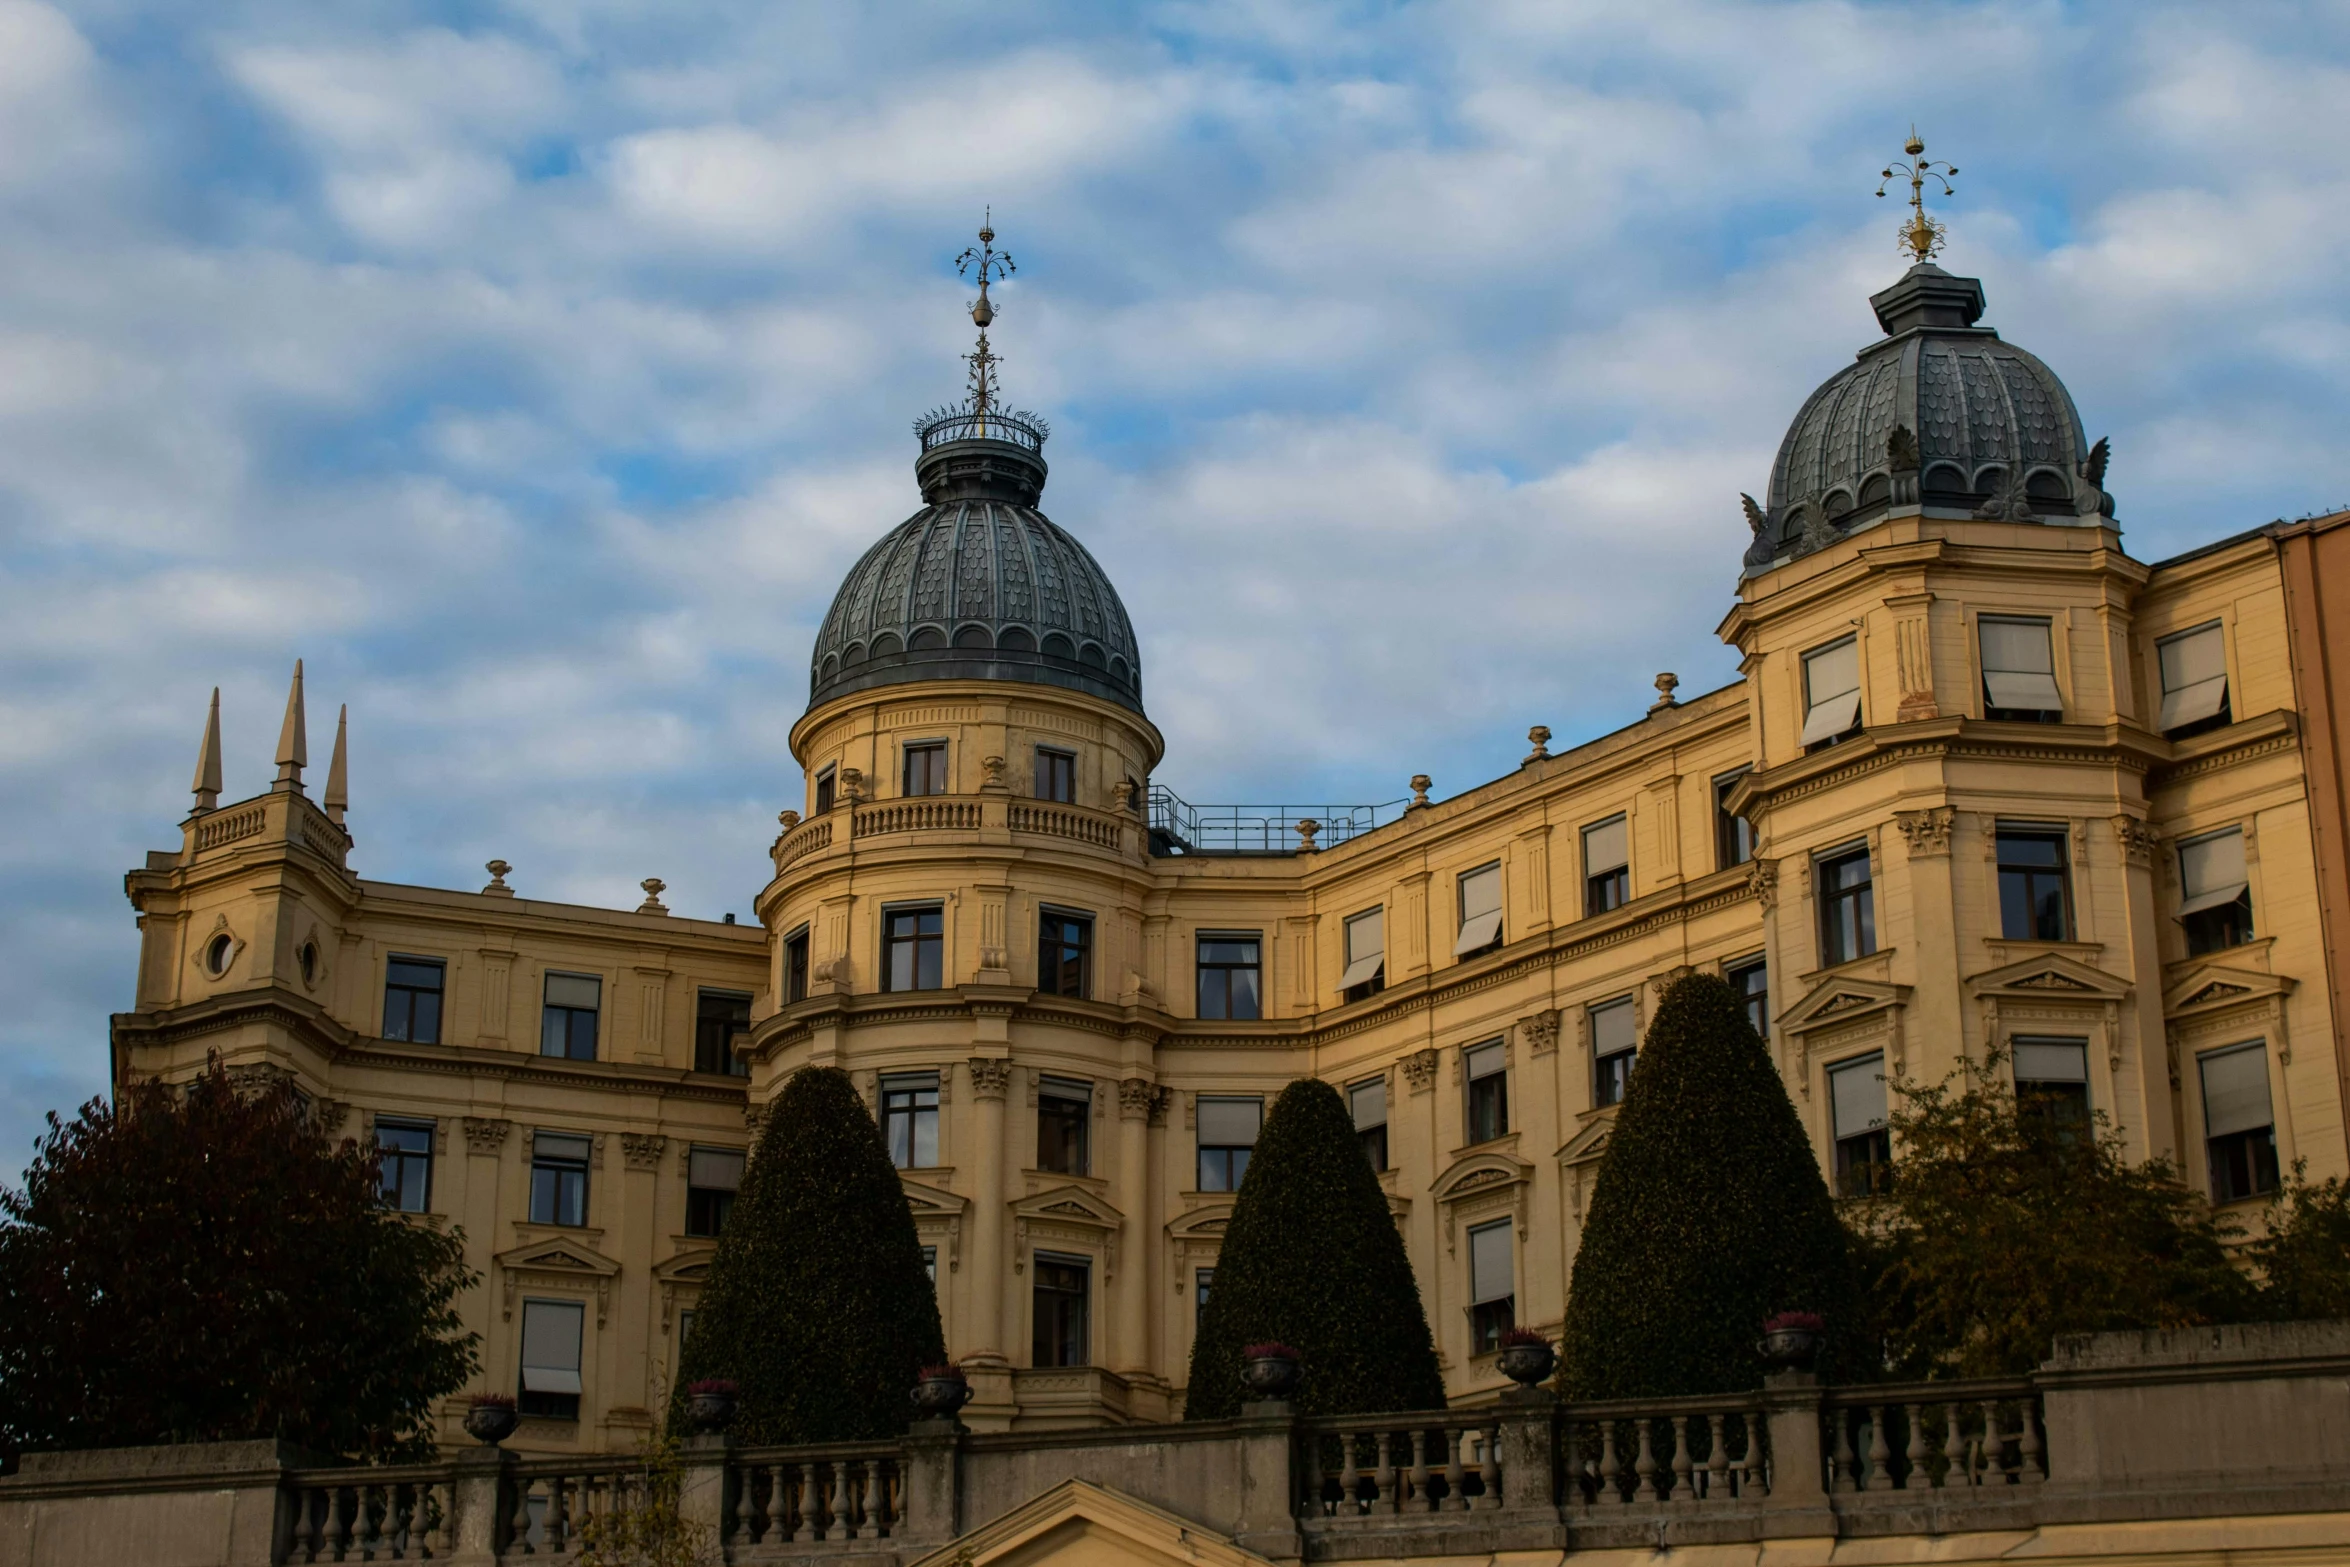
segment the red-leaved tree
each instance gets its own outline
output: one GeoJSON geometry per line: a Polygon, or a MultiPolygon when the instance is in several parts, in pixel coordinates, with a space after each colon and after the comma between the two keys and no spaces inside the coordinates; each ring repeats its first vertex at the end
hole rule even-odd
{"type": "Polygon", "coordinates": [[[476,1335],[463,1330],[454,1302],[478,1277],[463,1266],[461,1236],[415,1225],[382,1204],[377,1152],[323,1136],[291,1088],[234,1085],[216,1062],[185,1088],[140,1084],[112,1107],[94,1099],[69,1123],[53,1114],[21,1191],[0,1191],[0,1444],[15,1451],[279,1437],[324,1453],[379,1459],[417,1458],[432,1451],[432,1403],[463,1386],[477,1364],[476,1335]]]}

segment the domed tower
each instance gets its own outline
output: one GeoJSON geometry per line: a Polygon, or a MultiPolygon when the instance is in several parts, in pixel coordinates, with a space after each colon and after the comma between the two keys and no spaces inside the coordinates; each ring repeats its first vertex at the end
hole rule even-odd
{"type": "Polygon", "coordinates": [[[890,1137],[936,1271],[950,1350],[974,1377],[973,1424],[1001,1430],[1020,1412],[1011,1367],[1038,1364],[1022,1297],[1006,1285],[1021,1270],[1031,1229],[1055,1235],[1056,1268],[1086,1272],[1103,1312],[1082,1353],[1146,1395],[1163,1388],[1143,1326],[1144,1283],[1133,1271],[1113,1277],[1112,1257],[1146,1254],[1144,1149],[1156,1069],[1135,1021],[1154,1008],[1143,947],[1149,893],[1145,783],[1164,746],[1143,710],[1140,658],[1127,610],[1094,557],[1037,507],[1047,478],[1044,421],[1001,406],[988,330],[996,314],[988,290],[1012,269],[986,227],[960,266],[979,283],[967,397],[916,422],[921,509],[885,533],[847,573],[811,653],[809,706],[790,734],[808,783],[803,811],[786,811],[758,911],[773,940],[775,1012],[752,1027],[753,1104],[766,1102],[789,1072],[810,1064],[849,1070],[890,1137]],[[1044,1156],[1045,1125],[1061,1128],[1060,1154],[1044,1156]]]}

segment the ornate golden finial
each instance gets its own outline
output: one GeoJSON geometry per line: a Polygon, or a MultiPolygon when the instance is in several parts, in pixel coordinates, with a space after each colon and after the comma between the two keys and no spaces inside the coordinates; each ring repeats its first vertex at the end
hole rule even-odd
{"type": "Polygon", "coordinates": [[[1950,179],[1960,172],[1955,166],[1923,158],[1925,147],[1914,126],[1904,146],[1905,158],[1885,167],[1877,194],[1881,199],[1896,178],[1907,177],[1912,188],[1912,216],[1903,222],[1899,231],[1899,248],[1909,251],[1915,263],[1925,263],[1941,250],[1945,233],[1944,225],[1926,214],[1923,204],[1923,187],[1929,179],[1935,182],[1945,196],[1953,194],[1950,179]]]}
{"type": "Polygon", "coordinates": [[[979,330],[975,351],[965,357],[970,366],[968,411],[981,417],[980,434],[985,435],[984,417],[997,405],[998,389],[995,371],[1000,361],[992,353],[986,333],[995,316],[988,292],[991,283],[1017,272],[1010,254],[993,249],[992,208],[988,207],[978,236],[980,245],[966,248],[956,259],[958,274],[977,281],[980,296],[970,307],[971,318],[979,330]]]}

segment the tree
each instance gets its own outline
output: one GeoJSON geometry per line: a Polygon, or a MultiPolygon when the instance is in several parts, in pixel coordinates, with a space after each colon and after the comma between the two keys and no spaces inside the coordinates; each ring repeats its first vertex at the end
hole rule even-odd
{"type": "Polygon", "coordinates": [[[2339,1176],[2314,1185],[2305,1180],[2305,1161],[2296,1161],[2290,1177],[2272,1200],[2264,1233],[2245,1249],[2261,1279],[2259,1315],[2277,1321],[2350,1319],[2350,1187],[2339,1176]]]}
{"type": "Polygon", "coordinates": [[[1759,1386],[1763,1368],[1754,1348],[1764,1319],[1781,1311],[1815,1311],[1829,1324],[1824,1370],[1836,1365],[1852,1337],[1857,1296],[1848,1243],[1796,1112],[1738,997],[1717,977],[1692,974],[1668,988],[1644,1040],[1601,1162],[1571,1280],[1563,1347],[1567,1388],[1578,1399],[1698,1394],[1759,1386]]]}
{"type": "Polygon", "coordinates": [[[153,1082],[130,1088],[113,1108],[93,1099],[69,1124],[52,1115],[21,1190],[0,1193],[0,1438],[12,1451],[279,1437],[325,1453],[376,1459],[426,1458],[434,1450],[433,1403],[462,1387],[475,1368],[477,1335],[463,1331],[454,1302],[478,1278],[463,1267],[463,1237],[411,1223],[382,1203],[377,1152],[326,1138],[289,1085],[248,1092],[214,1062],[183,1091],[153,1082]]]}
{"type": "Polygon", "coordinates": [[[1902,1377],[2011,1375],[2030,1371],[2047,1358],[2059,1334],[2242,1320],[2256,1310],[2252,1286],[2227,1253],[2233,1233],[2160,1157],[2133,1165],[2103,1114],[2070,1122],[2018,1103],[1995,1051],[1928,1087],[1898,1080],[1889,1122],[1895,1153],[1888,1192],[1853,1207],[1871,1261],[1872,1289],[1886,1367],[1902,1377]]]}
{"type": "Polygon", "coordinates": [[[1443,1407],[1444,1388],[1419,1291],[1380,1183],[1368,1162],[1344,1102],[1330,1084],[1306,1078],[1292,1083],[1276,1098],[1258,1139],[1223,1242],[1191,1357],[1186,1419],[1224,1418],[1239,1413],[1241,1351],[1250,1344],[1279,1341],[1299,1350],[1304,1372],[1295,1402],[1304,1414],[1334,1414],[1443,1407]]]}
{"type": "Polygon", "coordinates": [[[748,1443],[792,1443],[886,1438],[904,1432],[914,1412],[909,1398],[920,1370],[946,1358],[940,1317],[909,1206],[874,1119],[845,1074],[831,1067],[796,1072],[777,1097],[710,1267],[678,1380],[680,1388],[702,1379],[732,1379],[740,1389],[735,1434],[748,1443]]]}

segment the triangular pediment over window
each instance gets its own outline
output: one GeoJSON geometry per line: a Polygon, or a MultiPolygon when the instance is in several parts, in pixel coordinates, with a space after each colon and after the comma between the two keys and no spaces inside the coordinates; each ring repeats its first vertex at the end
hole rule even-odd
{"type": "Polygon", "coordinates": [[[493,1259],[499,1267],[509,1272],[569,1273],[585,1277],[612,1278],[621,1271],[621,1264],[583,1244],[566,1239],[554,1239],[530,1243],[499,1254],[493,1259]]]}
{"type": "Polygon", "coordinates": [[[2230,965],[2221,960],[2188,965],[2165,989],[2164,1012],[2167,1019],[2182,1020],[2253,1003],[2267,1005],[2280,1001],[2297,987],[2294,979],[2230,965]]]}
{"type": "Polygon", "coordinates": [[[2043,952],[1971,976],[1964,982],[1969,995],[1976,998],[2007,996],[2019,999],[2073,999],[2096,1002],[2121,1001],[2131,992],[2131,982],[2063,953],[2043,952]]]}
{"type": "Polygon", "coordinates": [[[1236,1545],[1229,1537],[1110,1488],[1072,1479],[914,1563],[912,1567],[1265,1567],[1270,1559],[1236,1545]]]}
{"type": "Polygon", "coordinates": [[[1855,976],[1838,974],[1824,978],[1780,1017],[1776,1026],[1786,1033],[1799,1035],[1816,1029],[1841,1026],[1868,1016],[1905,1006],[1912,987],[1855,976]]]}

